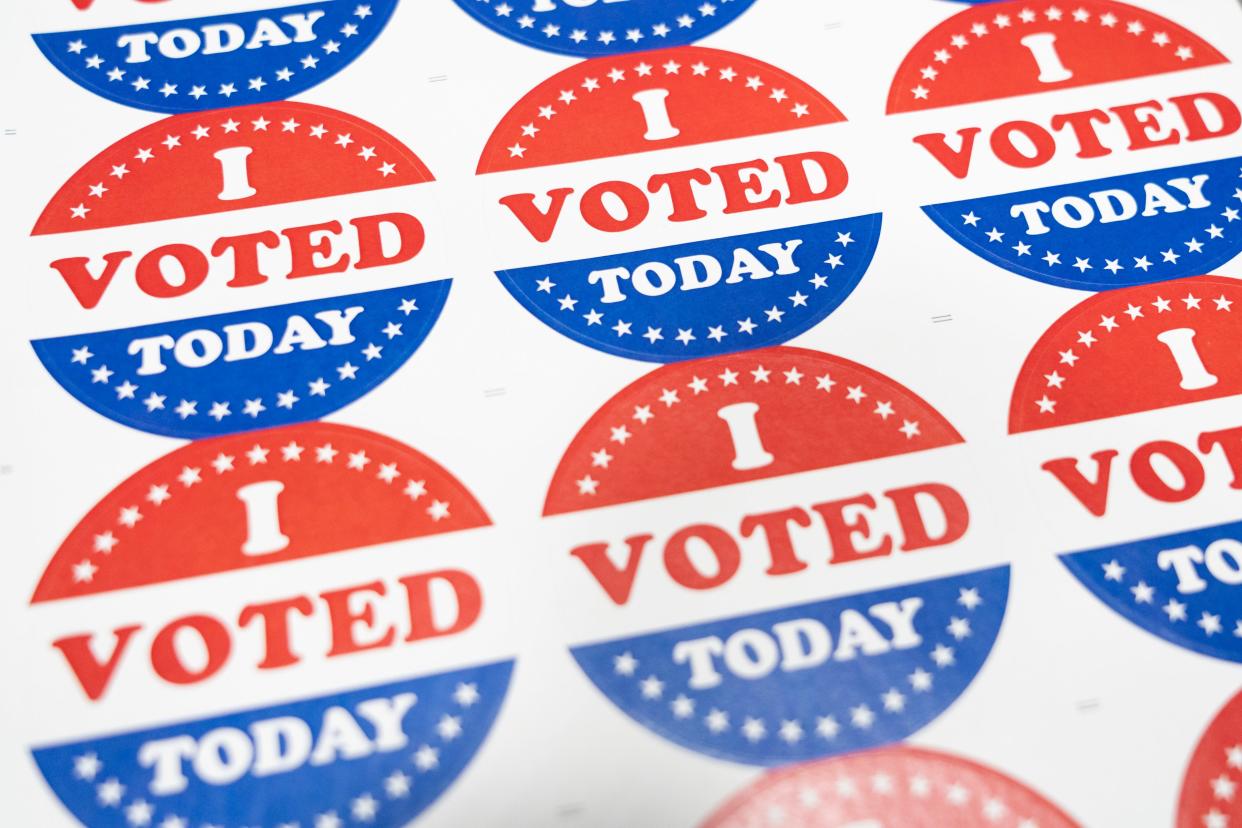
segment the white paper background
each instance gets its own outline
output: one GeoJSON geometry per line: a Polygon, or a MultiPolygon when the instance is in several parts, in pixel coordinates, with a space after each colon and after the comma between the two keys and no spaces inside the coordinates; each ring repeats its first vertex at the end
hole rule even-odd
{"type": "MultiPolygon", "coordinates": [[[[524,262],[488,195],[496,185],[472,174],[492,127],[525,92],[574,61],[513,43],[475,23],[447,0],[402,0],[386,30],[360,60],[297,99],[338,108],[377,124],[413,149],[436,174],[444,256],[455,282],[442,317],[410,362],[373,393],[328,419],[381,432],[427,453],[464,481],[489,511],[494,528],[410,544],[405,558],[422,570],[441,560],[467,561],[486,591],[485,617],[459,648],[428,646],[417,653],[431,669],[475,659],[517,656],[513,685],[493,731],[466,772],[423,816],[420,825],[690,826],[761,772],[685,750],[638,726],[598,692],[572,661],[566,645],[616,633],[723,615],[733,605],[772,606],[1011,561],[1014,577],[1005,622],[991,657],[965,695],[910,741],[963,754],[1029,783],[1090,827],[1170,825],[1186,760],[1207,723],[1239,686],[1238,666],[1192,654],[1140,631],[1089,595],[1054,558],[1056,552],[1236,519],[1242,499],[1217,468],[1201,496],[1174,507],[1118,499],[1105,520],[1091,519],[1036,471],[1043,459],[1239,424],[1242,411],[1234,399],[1014,437],[1005,434],[1010,391],[1027,351],[1054,320],[1088,294],[1043,285],[1000,270],[955,244],[922,215],[918,205],[967,195],[976,184],[954,184],[907,142],[914,127],[882,115],[890,79],[909,47],[960,5],[936,0],[760,0],[736,22],[701,42],[774,63],[826,94],[866,139],[851,162],[855,188],[873,192],[885,215],[879,250],[863,282],[835,314],[791,343],[839,354],[891,376],[928,400],[964,434],[967,445],[885,462],[747,484],[744,502],[802,505],[923,478],[951,481],[970,499],[974,521],[968,537],[942,558],[914,556],[731,584],[732,592],[690,596],[640,575],[635,602],[620,619],[568,549],[585,541],[710,517],[728,524],[746,509],[728,489],[550,519],[538,518],[551,472],[577,429],[608,397],[652,368],[571,343],[524,312],[491,274],[494,267],[524,262]]],[[[27,34],[88,25],[67,2],[6,4],[0,42],[7,63],[0,149],[5,194],[0,239],[9,269],[0,288],[1,364],[0,488],[4,533],[0,604],[4,673],[0,698],[0,778],[5,779],[5,825],[73,825],[34,767],[31,745],[294,696],[305,683],[324,690],[393,677],[411,665],[411,653],[382,653],[275,677],[231,670],[228,682],[152,695],[150,677],[116,687],[105,705],[86,703],[47,642],[68,623],[105,630],[117,611],[109,596],[33,608],[27,603],[46,563],[75,522],[124,477],[182,444],[120,426],[79,405],[42,370],[27,340],[70,330],[68,297],[47,301],[49,279],[27,231],[58,186],[100,149],[159,117],[98,98],[68,82],[40,56],[27,34]]],[[[405,575],[370,549],[275,568],[133,591],[125,610],[134,618],[173,617],[162,603],[189,600],[220,610],[240,604],[235,591],[271,597],[290,592],[284,583],[342,585],[359,582],[358,571],[405,575]]],[[[1235,66],[1200,69],[1200,86],[1169,76],[1059,93],[1048,112],[1208,89],[1240,90],[1235,66]]],[[[1242,12],[1232,0],[1147,0],[1140,4],[1200,33],[1234,60],[1242,59],[1242,12]]],[[[1091,166],[1091,177],[1237,153],[1233,142],[1117,155],[1091,166]]],[[[155,6],[98,0],[89,25],[216,13],[219,4],[186,0],[155,6]]],[[[1058,165],[990,178],[987,191],[1057,181],[1058,165]]],[[[651,161],[636,157],[608,162],[620,177],[654,171],[651,161]]],[[[538,169],[529,179],[558,187],[572,175],[538,169]]],[[[728,225],[686,227],[695,238],[728,233],[728,225]]],[[[799,144],[787,135],[750,141],[757,147],[799,144]]],[[[987,112],[1022,111],[1028,102],[1009,101],[987,112]]],[[[781,212],[795,224],[820,214],[781,212]]],[[[1217,272],[1242,277],[1236,261],[1217,272]]]]}

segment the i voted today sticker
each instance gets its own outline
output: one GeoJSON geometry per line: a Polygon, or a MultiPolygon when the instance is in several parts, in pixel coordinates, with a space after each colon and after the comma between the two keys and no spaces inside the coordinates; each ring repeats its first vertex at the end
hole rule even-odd
{"type": "Polygon", "coordinates": [[[1009,419],[1010,433],[1032,433],[1040,482],[1054,509],[1065,508],[1087,533],[1097,521],[1121,520],[1114,531],[1088,544],[1068,533],[1059,541],[1062,563],[1101,601],[1132,623],[1174,644],[1205,655],[1232,661],[1242,660],[1242,616],[1234,610],[1242,577],[1242,528],[1222,506],[1242,482],[1242,428],[1230,407],[1211,405],[1242,393],[1242,372],[1234,355],[1242,344],[1242,326],[1236,305],[1242,308],[1242,282],[1224,277],[1204,276],[1109,291],[1087,298],[1054,322],[1031,350],[1015,384],[1009,419]],[[1180,406],[1197,406],[1195,414],[1178,419],[1151,415],[1109,427],[1108,421],[1180,406]],[[1137,530],[1133,514],[1168,509],[1169,521],[1137,530]],[[1038,439],[1037,433],[1071,428],[1063,443],[1038,439]]]}
{"type": "Polygon", "coordinates": [[[702,828],[817,828],[828,825],[855,828],[879,828],[890,825],[930,828],[941,826],[996,826],[1000,828],[1079,828],[1076,821],[1037,792],[1004,773],[959,756],[920,748],[901,746],[872,750],[772,771],[722,805],[702,824],[702,828]]]}
{"type": "Polygon", "coordinates": [[[155,112],[177,113],[272,102],[292,97],[335,75],[360,56],[382,31],[396,4],[396,0],[321,0],[309,3],[183,19],[148,20],[124,25],[35,34],[34,41],[47,59],[68,78],[84,88],[111,101],[155,112]]]}
{"type": "Polygon", "coordinates": [[[1242,781],[1242,693],[1236,695],[1219,711],[1202,736],[1186,768],[1177,813],[1176,828],[1228,828],[1242,818],[1242,799],[1238,795],[1238,788],[1242,781]]]}
{"type": "Polygon", "coordinates": [[[169,117],[120,140],[85,165],[54,195],[35,225],[30,249],[37,278],[31,280],[40,331],[32,345],[48,372],[81,403],[122,424],[167,436],[195,438],[316,419],[358,399],[389,377],[425,340],[448,295],[447,258],[436,231],[431,172],[409,149],[374,125],[334,110],[300,103],[280,102],[169,117]]]}
{"type": "Polygon", "coordinates": [[[454,0],[459,7],[491,30],[525,45],[577,57],[605,56],[688,44],[708,35],[733,21],[752,4],[755,0],[664,0],[654,3],[643,0],[454,0]]]}
{"type": "Polygon", "coordinates": [[[771,766],[903,740],[947,709],[981,669],[1001,627],[1010,586],[1008,565],[974,569],[952,564],[969,545],[970,511],[958,467],[944,454],[962,438],[928,403],[885,376],[842,358],[797,348],[781,347],[663,366],[632,384],[604,405],[571,442],[550,485],[544,514],[565,522],[561,532],[583,537],[566,555],[565,593],[576,596],[564,623],[578,630],[573,655],[591,681],[617,708],[654,733],[689,749],[741,763],[771,766]],[[883,586],[824,595],[823,566],[845,566],[866,578],[868,567],[893,566],[883,586]],[[923,579],[894,576],[896,568],[932,549],[950,574],[923,579]],[[790,485],[767,486],[793,474],[806,499],[790,502],[790,485]],[[639,508],[645,500],[678,497],[678,505],[659,510],[639,508]],[[644,617],[644,630],[635,632],[630,616],[644,617]],[[849,464],[852,472],[833,476],[829,470],[849,464]],[[591,520],[571,520],[586,509],[591,520]]]}
{"type": "Polygon", "coordinates": [[[526,310],[559,334],[605,353],[654,362],[672,362],[782,343],[818,324],[844,302],[866,271],[878,241],[881,219],[863,185],[850,180],[850,165],[861,149],[839,110],[819,92],[784,71],[743,55],[700,47],[683,47],[585,61],[544,81],[510,110],[493,132],[478,164],[488,201],[501,283],[526,310]],[[710,219],[712,231],[697,229],[710,219]]]}
{"type": "Polygon", "coordinates": [[[1088,290],[1101,290],[1207,273],[1232,259],[1242,248],[1242,234],[1235,223],[1242,200],[1242,157],[1233,150],[1242,115],[1230,91],[1237,85],[1227,58],[1196,34],[1154,13],[1112,0],[1087,0],[1067,6],[1011,0],[961,10],[928,33],[910,52],[893,78],[887,111],[907,134],[928,188],[949,198],[923,207],[927,215],[959,244],[1001,268],[1048,284],[1088,290]]]}
{"type": "Polygon", "coordinates": [[[35,723],[44,736],[31,748],[39,770],[65,806],[85,826],[240,827],[405,825],[441,795],[478,752],[501,707],[512,667],[511,657],[488,649],[495,604],[481,556],[452,541],[455,533],[487,526],[488,517],[466,488],[433,460],[393,440],[352,427],[312,423],[194,442],[156,461],[116,487],[69,534],[47,568],[32,599],[30,633],[42,653],[31,660],[59,716],[35,723]],[[348,554],[348,568],[331,565],[348,554]]]}

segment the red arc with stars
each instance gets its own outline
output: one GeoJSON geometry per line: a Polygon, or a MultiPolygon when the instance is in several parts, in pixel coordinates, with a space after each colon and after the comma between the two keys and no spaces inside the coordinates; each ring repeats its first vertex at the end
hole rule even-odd
{"type": "Polygon", "coordinates": [[[233,570],[488,525],[488,517],[473,495],[445,469],[419,452],[389,438],[353,427],[318,422],[195,442],[166,455],[124,481],[87,514],[69,534],[46,569],[31,602],[41,602],[233,570]]]}

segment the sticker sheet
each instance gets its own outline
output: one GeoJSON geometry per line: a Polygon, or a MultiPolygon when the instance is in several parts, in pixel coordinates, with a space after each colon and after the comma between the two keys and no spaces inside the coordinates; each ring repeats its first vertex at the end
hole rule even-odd
{"type": "Polygon", "coordinates": [[[1236,0],[47,0],[6,6],[0,156],[6,190],[0,233],[10,273],[0,289],[0,497],[4,505],[0,773],[6,781],[4,825],[105,828],[631,828],[1242,828],[1242,12],[1236,0]]]}

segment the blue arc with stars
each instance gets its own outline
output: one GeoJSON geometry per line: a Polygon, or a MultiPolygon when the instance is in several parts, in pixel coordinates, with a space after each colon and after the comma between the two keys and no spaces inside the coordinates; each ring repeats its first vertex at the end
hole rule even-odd
{"type": "Polygon", "coordinates": [[[1233,522],[1101,548],[1062,554],[1059,559],[1082,584],[1107,606],[1146,631],[1176,645],[1201,654],[1228,661],[1242,663],[1242,522],[1233,522]],[[1179,576],[1175,558],[1186,559],[1179,565],[1195,575],[1179,576]],[[1167,554],[1161,567],[1161,552],[1167,554]],[[1212,572],[1225,575],[1223,580],[1212,572]]]}
{"type": "Polygon", "coordinates": [[[79,401],[113,421],[148,432],[190,440],[319,419],[364,396],[394,373],[426,339],[445,302],[451,281],[446,279],[421,284],[113,330],[35,340],[32,346],[49,373],[79,401]],[[138,373],[143,366],[142,348],[133,343],[163,337],[163,344],[146,346],[159,354],[160,372],[138,373]],[[350,341],[333,344],[334,327],[321,316],[326,315],[341,326],[343,316],[353,314],[347,328],[350,341]],[[214,362],[189,368],[178,359],[178,350],[192,362],[211,350],[219,349],[214,362]],[[259,353],[258,337],[268,338],[262,331],[271,331],[266,351],[259,353]],[[253,351],[253,358],[228,359],[253,351]]]}
{"type": "Polygon", "coordinates": [[[661,0],[657,3],[638,0],[597,0],[570,5],[563,0],[456,0],[457,5],[488,28],[522,44],[549,51],[577,57],[603,56],[689,44],[718,30],[742,14],[755,0],[661,0]]]}
{"type": "MultiPolygon", "coordinates": [[[[699,358],[781,344],[810,329],[836,310],[856,287],[869,266],[878,241],[882,217],[879,213],[601,257],[496,271],[502,283],[525,308],[550,327],[577,342],[616,356],[661,363],[699,358]],[[652,261],[668,266],[677,282],[660,295],[644,295],[634,288],[632,279],[617,280],[625,299],[605,304],[602,280],[591,281],[591,273],[621,267],[632,273],[652,261]],[[710,257],[722,270],[715,284],[686,291],[677,258],[710,257]],[[770,274],[759,279],[748,273],[731,285],[728,281],[738,250],[745,251],[770,274]],[[762,245],[789,246],[793,239],[801,241],[791,252],[795,273],[778,274],[779,259],[759,250],[762,245]]],[[[704,277],[703,264],[696,264],[694,279],[704,277]]]]}
{"type": "Polygon", "coordinates": [[[740,763],[770,766],[874,747],[906,739],[942,713],[967,687],[985,662],[1001,626],[1008,596],[1009,566],[991,569],[574,648],[572,654],[595,685],[625,713],[663,737],[692,750],[740,763]],[[731,672],[717,654],[714,662],[721,682],[705,689],[691,688],[689,660],[675,656],[678,643],[716,637],[728,652],[732,636],[743,630],[757,630],[771,636],[776,625],[798,619],[814,619],[828,628],[833,656],[819,664],[787,670],[778,665],[767,675],[742,677],[731,672]],[[888,625],[869,609],[887,602],[906,602],[916,598],[922,602],[912,618],[919,641],[877,652],[839,653],[845,614],[860,616],[882,636],[889,635],[888,625]]]}
{"type": "Polygon", "coordinates": [[[1077,289],[1099,291],[1210,273],[1242,252],[1242,156],[1225,159],[922,207],[926,214],[954,240],[985,259],[1009,271],[1048,284],[1077,289]],[[1169,212],[1155,205],[1152,215],[1143,215],[1147,206],[1145,187],[1150,183],[1160,186],[1172,199],[1169,212]],[[1201,175],[1207,176],[1200,193],[1205,205],[1168,183],[1171,179],[1192,179],[1201,175]],[[1032,234],[1028,230],[1039,227],[1021,216],[1015,206],[1040,202],[1048,206],[1037,214],[1048,232],[1032,234]],[[1074,225],[1093,215],[1091,223],[1077,228],[1061,224],[1051,214],[1056,201],[1067,197],[1075,201],[1063,204],[1060,213],[1074,225]],[[1123,191],[1134,199],[1137,214],[1127,219],[1113,218],[1128,212],[1122,198],[1113,191],[1123,191]]]}
{"type": "MultiPolygon", "coordinates": [[[[131,828],[142,825],[164,828],[276,828],[290,824],[318,828],[341,828],[363,824],[379,828],[396,828],[409,822],[437,799],[466,767],[488,734],[507,690],[513,661],[502,661],[471,668],[155,728],[33,749],[34,760],[56,795],[83,824],[97,828],[131,828]],[[141,758],[143,744],[180,737],[202,745],[205,735],[227,764],[242,769],[234,781],[203,781],[190,759],[179,762],[184,788],[175,794],[152,784],[154,769],[141,758]],[[245,750],[254,758],[256,723],[273,721],[309,734],[316,752],[291,768],[256,776],[245,750]],[[382,699],[393,709],[409,705],[399,722],[400,732],[381,737],[374,720],[363,712],[382,699]],[[322,748],[320,738],[330,727],[342,742],[322,748]],[[226,750],[208,734],[228,734],[226,750]]],[[[295,754],[291,739],[282,738],[276,748],[284,755],[295,754]]]]}
{"type": "Polygon", "coordinates": [[[388,20],[398,0],[370,0],[360,3],[343,0],[323,0],[313,3],[231,14],[32,35],[39,49],[69,80],[111,101],[154,112],[180,113],[284,100],[317,85],[349,65],[371,45],[388,20]],[[299,29],[281,18],[298,14],[311,21],[310,38],[298,41],[299,29]],[[130,46],[136,36],[142,38],[141,45],[130,46]],[[197,50],[181,56],[197,43],[197,50]]]}

